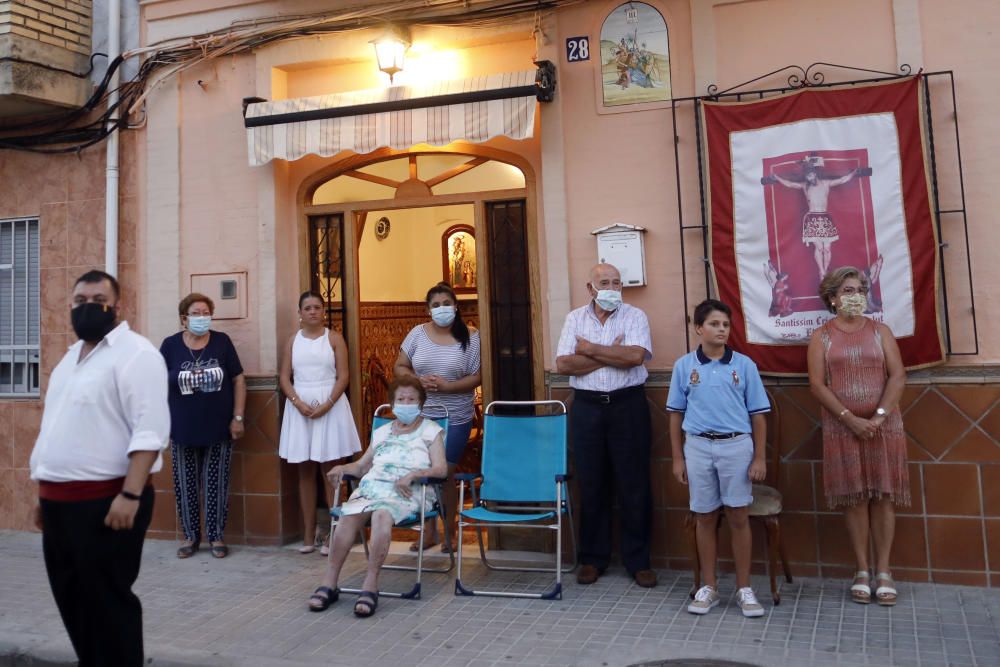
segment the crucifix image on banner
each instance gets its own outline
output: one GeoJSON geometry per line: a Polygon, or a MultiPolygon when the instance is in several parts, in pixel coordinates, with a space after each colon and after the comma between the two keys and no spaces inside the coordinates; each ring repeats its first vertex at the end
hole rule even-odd
{"type": "Polygon", "coordinates": [[[868,315],[887,323],[898,337],[912,334],[914,326],[911,264],[906,240],[899,158],[894,121],[891,114],[875,114],[833,119],[815,119],[732,135],[735,203],[735,236],[749,343],[807,342],[812,331],[832,316],[819,298],[819,283],[832,267],[855,266],[868,274],[870,285],[868,315]],[[741,279],[746,271],[755,272],[760,279],[741,279]]]}
{"type": "Polygon", "coordinates": [[[753,103],[705,103],[705,114],[711,205],[711,255],[720,298],[735,307],[733,345],[754,357],[763,372],[804,373],[804,350],[813,332],[834,317],[818,294],[821,281],[829,271],[849,265],[861,271],[869,282],[867,317],[888,325],[899,340],[908,366],[940,361],[943,355],[938,331],[936,238],[930,211],[919,121],[916,84],[910,82],[841,91],[808,91],[753,103]]]}

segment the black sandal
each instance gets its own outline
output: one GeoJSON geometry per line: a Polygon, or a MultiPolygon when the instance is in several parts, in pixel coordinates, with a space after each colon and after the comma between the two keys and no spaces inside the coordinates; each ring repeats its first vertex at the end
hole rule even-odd
{"type": "Polygon", "coordinates": [[[338,587],[333,589],[325,586],[321,586],[315,590],[309,599],[309,610],[315,612],[320,612],[324,611],[332,604],[338,600],[340,591],[338,587]]]}
{"type": "Polygon", "coordinates": [[[362,591],[359,595],[354,608],[354,613],[356,616],[366,618],[374,615],[378,605],[378,592],[362,591]]]}
{"type": "Polygon", "coordinates": [[[177,550],[176,554],[177,558],[182,559],[190,558],[192,556],[199,550],[200,545],[200,541],[195,541],[190,544],[183,545],[177,550]]]}
{"type": "Polygon", "coordinates": [[[223,544],[212,544],[211,547],[211,552],[212,556],[219,559],[224,558],[229,554],[229,549],[227,545],[223,544]]]}

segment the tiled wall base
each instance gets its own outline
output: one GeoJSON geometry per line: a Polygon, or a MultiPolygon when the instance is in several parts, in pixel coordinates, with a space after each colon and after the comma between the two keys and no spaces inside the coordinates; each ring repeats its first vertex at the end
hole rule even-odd
{"type": "MultiPolygon", "coordinates": [[[[257,391],[252,389],[248,392],[245,436],[235,445],[232,461],[229,515],[225,535],[227,541],[234,544],[265,545],[278,545],[301,538],[302,525],[298,499],[297,469],[278,458],[278,439],[280,431],[279,394],[272,389],[257,391]]],[[[154,484],[157,490],[156,503],[149,536],[163,539],[183,539],[178,521],[169,452],[165,453],[163,470],[154,476],[154,484]]]]}
{"type": "MultiPolygon", "coordinates": [[[[902,580],[1000,586],[1000,384],[922,384],[908,384],[901,402],[907,434],[912,507],[899,509],[892,560],[894,573],[902,580]]],[[[848,577],[854,572],[853,559],[841,513],[828,510],[823,493],[822,446],[819,405],[805,386],[783,385],[772,387],[781,407],[782,455],[779,486],[785,497],[781,528],[794,575],[848,577]]],[[[651,470],[654,482],[653,560],[656,567],[690,568],[690,552],[683,528],[687,507],[687,489],[673,480],[667,416],[664,409],[668,387],[652,385],[646,390],[653,418],[654,437],[651,470]]],[[[733,570],[727,531],[723,523],[720,549],[721,569],[733,570]]],[[[755,527],[755,571],[764,572],[763,532],[755,527]]],[[[565,400],[572,394],[568,387],[553,386],[549,389],[550,397],[565,400]]],[[[774,471],[769,471],[769,482],[773,484],[774,471]]]]}
{"type": "MultiPolygon", "coordinates": [[[[1000,585],[1000,383],[958,384],[908,384],[902,402],[909,444],[912,507],[899,510],[893,560],[894,571],[900,579],[981,585],[1000,585]]],[[[841,514],[827,510],[822,489],[822,453],[818,405],[805,386],[784,385],[773,387],[782,410],[782,460],[779,484],[785,498],[782,531],[795,575],[848,577],[854,568],[841,514]]],[[[234,453],[230,517],[226,538],[234,544],[281,544],[301,539],[296,470],[277,458],[279,423],[278,394],[273,389],[249,392],[247,436],[238,444],[234,453]]],[[[654,385],[646,390],[653,416],[654,438],[651,471],[654,478],[653,554],[655,567],[689,567],[690,556],[683,529],[687,500],[686,489],[672,480],[667,418],[663,408],[668,388],[654,385]]],[[[31,511],[38,490],[28,477],[28,459],[40,423],[41,403],[37,401],[0,402],[0,528],[31,530],[31,511]]],[[[165,538],[179,537],[168,456],[163,471],[156,476],[157,504],[150,536],[165,538]]],[[[533,539],[512,534],[501,541],[504,548],[530,548],[533,539]]],[[[721,569],[732,569],[726,526],[722,526],[721,569]]],[[[763,572],[763,535],[756,534],[755,570],[763,572]]],[[[565,399],[571,394],[566,387],[552,386],[550,396],[565,399]]],[[[549,550],[554,546],[535,543],[539,549],[549,550]]]]}

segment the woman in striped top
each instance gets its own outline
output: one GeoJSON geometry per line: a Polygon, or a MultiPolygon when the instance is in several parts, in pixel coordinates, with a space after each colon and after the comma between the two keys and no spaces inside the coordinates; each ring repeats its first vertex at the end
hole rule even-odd
{"type": "MultiPolygon", "coordinates": [[[[431,321],[418,325],[411,330],[403,341],[394,369],[395,377],[416,376],[429,394],[425,411],[430,417],[441,416],[434,409],[434,405],[443,405],[448,410],[449,426],[445,444],[449,481],[445,485],[442,500],[446,514],[445,539],[441,550],[448,553],[452,547],[451,537],[455,531],[457,495],[453,479],[455,467],[461,459],[471,432],[474,410],[475,389],[481,384],[480,336],[478,331],[469,329],[461,318],[455,293],[447,283],[438,283],[427,292],[426,301],[431,321]]],[[[428,547],[438,542],[436,526],[425,532],[428,547]]]]}

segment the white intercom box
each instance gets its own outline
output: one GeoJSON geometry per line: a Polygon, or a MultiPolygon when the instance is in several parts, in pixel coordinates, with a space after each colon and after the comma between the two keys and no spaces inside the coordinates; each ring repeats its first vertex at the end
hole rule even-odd
{"type": "Polygon", "coordinates": [[[619,223],[595,229],[591,232],[597,239],[597,254],[600,263],[610,263],[620,270],[623,287],[645,286],[646,282],[644,252],[644,227],[619,223]]]}

